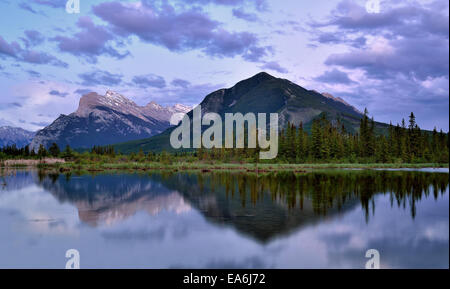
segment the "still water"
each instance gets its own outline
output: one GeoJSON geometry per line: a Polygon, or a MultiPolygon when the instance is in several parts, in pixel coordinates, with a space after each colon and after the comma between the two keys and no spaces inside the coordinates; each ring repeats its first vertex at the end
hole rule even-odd
{"type": "Polygon", "coordinates": [[[380,253],[381,268],[449,268],[449,170],[432,170],[340,170],[320,171],[302,174],[276,173],[262,175],[235,173],[134,173],[83,175],[46,174],[38,171],[4,171],[0,177],[0,268],[64,268],[67,261],[65,254],[68,249],[77,249],[80,253],[81,268],[364,268],[366,262],[365,253],[368,249],[377,249],[380,253]]]}

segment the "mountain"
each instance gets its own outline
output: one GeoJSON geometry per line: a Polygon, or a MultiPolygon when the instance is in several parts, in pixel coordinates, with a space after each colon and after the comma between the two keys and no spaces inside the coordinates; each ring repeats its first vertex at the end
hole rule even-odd
{"type": "MultiPolygon", "coordinates": [[[[322,94],[312,90],[308,90],[288,80],[274,77],[262,71],[249,79],[241,81],[231,88],[218,90],[206,96],[201,103],[202,113],[213,112],[220,114],[240,112],[244,114],[248,112],[259,113],[279,113],[279,127],[285,126],[289,122],[297,125],[302,122],[307,130],[311,128],[312,121],[324,113],[332,120],[339,119],[349,132],[354,132],[358,130],[362,113],[342,99],[326,93],[322,94]]],[[[152,151],[171,150],[170,141],[170,132],[174,129],[172,128],[159,135],[149,138],[115,145],[116,149],[125,153],[135,151],[141,148],[145,151],[152,151]]],[[[377,129],[386,125],[377,123],[377,129]]],[[[192,111],[187,114],[192,118],[192,111]]]]}
{"type": "Polygon", "coordinates": [[[4,147],[6,146],[15,144],[18,147],[24,147],[29,144],[32,140],[35,134],[35,132],[28,131],[21,128],[8,126],[3,126],[5,127],[0,127],[0,147],[4,147]]]}
{"type": "Polygon", "coordinates": [[[185,113],[192,108],[177,104],[172,107],[163,107],[153,102],[145,106],[139,106],[135,103],[127,98],[119,94],[112,91],[107,91],[105,95],[100,95],[96,93],[90,93],[81,97],[77,111],[68,115],[61,115],[51,124],[38,132],[31,142],[31,148],[36,150],[41,143],[48,148],[54,141],[62,148],[69,144],[72,148],[89,148],[95,145],[107,145],[119,142],[128,141],[149,137],[160,133],[170,127],[170,117],[175,113],[185,113]]]}

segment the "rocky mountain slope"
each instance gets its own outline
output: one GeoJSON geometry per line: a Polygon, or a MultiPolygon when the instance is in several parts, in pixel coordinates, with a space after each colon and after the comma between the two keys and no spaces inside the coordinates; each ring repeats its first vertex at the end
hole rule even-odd
{"type": "MultiPolygon", "coordinates": [[[[359,127],[359,122],[362,117],[362,113],[342,99],[326,93],[322,94],[312,90],[308,90],[288,80],[273,77],[265,72],[261,72],[250,78],[242,81],[230,88],[218,90],[206,96],[201,103],[203,113],[214,112],[224,116],[225,113],[235,113],[239,112],[244,114],[249,112],[258,113],[279,113],[279,127],[285,126],[289,122],[298,125],[301,121],[307,130],[310,128],[312,121],[323,113],[326,113],[328,118],[335,120],[339,118],[349,132],[356,132],[359,127]]],[[[149,138],[115,145],[116,149],[125,153],[135,151],[141,148],[145,151],[152,151],[171,150],[170,141],[171,128],[159,135],[149,138]]],[[[187,114],[192,118],[192,111],[187,114]]],[[[376,124],[382,127],[383,124],[376,124]]]]}
{"type": "Polygon", "coordinates": [[[172,107],[163,107],[153,102],[145,106],[139,106],[135,103],[127,98],[119,94],[112,91],[107,91],[105,95],[100,95],[96,93],[90,93],[81,97],[77,111],[68,115],[61,115],[51,124],[38,132],[31,142],[31,148],[36,150],[41,143],[48,148],[54,141],[62,148],[69,144],[72,148],[89,148],[95,145],[106,145],[124,141],[128,141],[150,137],[160,133],[170,127],[170,117],[175,113],[187,113],[192,108],[182,105],[176,105],[172,107]]]}
{"type": "Polygon", "coordinates": [[[35,132],[28,131],[21,128],[8,126],[3,126],[5,127],[0,127],[0,147],[3,147],[15,144],[18,147],[24,147],[29,144],[32,140],[35,134],[35,132]]]}

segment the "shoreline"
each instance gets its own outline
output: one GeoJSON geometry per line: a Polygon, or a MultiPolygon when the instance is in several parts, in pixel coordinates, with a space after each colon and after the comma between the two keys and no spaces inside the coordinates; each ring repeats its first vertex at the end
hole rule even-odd
{"type": "Polygon", "coordinates": [[[0,169],[29,168],[58,171],[61,173],[66,173],[74,171],[82,171],[95,172],[121,170],[136,171],[168,170],[171,171],[200,171],[204,172],[215,171],[231,171],[254,172],[262,172],[291,171],[299,173],[317,169],[397,169],[442,168],[449,168],[449,164],[431,163],[369,163],[365,164],[353,163],[315,163],[293,164],[285,164],[277,163],[273,164],[267,163],[216,163],[173,163],[169,164],[159,163],[124,162],[118,163],[97,163],[79,164],[71,162],[66,162],[62,159],[47,159],[45,160],[8,160],[0,164],[0,169]]]}

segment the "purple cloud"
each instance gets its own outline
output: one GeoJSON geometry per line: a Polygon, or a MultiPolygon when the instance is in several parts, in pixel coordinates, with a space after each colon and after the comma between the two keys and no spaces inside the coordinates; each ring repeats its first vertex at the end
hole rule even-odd
{"type": "Polygon", "coordinates": [[[97,57],[101,55],[108,55],[117,59],[121,59],[129,55],[129,51],[121,54],[108,43],[115,38],[104,26],[96,25],[93,22],[88,16],[78,18],[77,26],[82,30],[71,37],[59,36],[52,39],[58,42],[58,46],[61,51],[70,53],[76,56],[81,56],[86,58],[89,62],[96,63],[97,61],[97,57]]]}
{"type": "Polygon", "coordinates": [[[22,39],[25,44],[26,47],[36,46],[41,44],[45,41],[45,37],[39,32],[35,30],[27,30],[23,33],[26,35],[22,39]]]}
{"type": "Polygon", "coordinates": [[[95,70],[95,71],[84,73],[77,75],[83,80],[82,85],[87,86],[94,86],[98,85],[113,86],[119,85],[122,81],[122,77],[124,77],[120,74],[115,74],[100,70],[95,70]]]}
{"type": "Polygon", "coordinates": [[[14,41],[10,43],[6,42],[0,35],[0,58],[3,54],[3,56],[10,57],[19,61],[35,64],[46,64],[68,68],[68,64],[47,53],[31,50],[27,50],[22,48],[18,43],[14,41]]]}
{"type": "Polygon", "coordinates": [[[415,2],[384,2],[380,13],[368,13],[364,7],[352,1],[342,1],[324,22],[310,23],[311,33],[314,40],[320,43],[340,45],[348,48],[346,52],[333,53],[328,56],[324,63],[334,68],[315,79],[330,84],[347,84],[356,83],[335,67],[339,67],[359,72],[359,84],[352,87],[353,92],[331,91],[334,95],[347,99],[361,108],[368,107],[378,120],[386,122],[398,122],[412,111],[422,120],[425,128],[432,129],[435,125],[448,130],[448,116],[449,94],[448,84],[449,74],[449,34],[448,1],[438,1],[422,4],[415,2]],[[400,119],[392,118],[401,115],[400,119]]]}
{"type": "Polygon", "coordinates": [[[41,75],[39,72],[32,70],[27,70],[26,72],[32,77],[38,78],[42,76],[41,75]]]}
{"type": "Polygon", "coordinates": [[[368,13],[364,7],[352,1],[342,1],[332,13],[330,20],[323,22],[315,22],[311,24],[314,27],[318,27],[337,26],[340,30],[344,30],[356,32],[364,31],[371,34],[382,32],[387,32],[392,35],[417,36],[425,36],[431,34],[437,34],[448,37],[449,31],[449,23],[448,14],[445,16],[445,10],[448,9],[448,3],[438,0],[427,6],[416,3],[409,3],[399,6],[390,7],[389,3],[385,3],[380,13],[368,13]],[[433,9],[433,6],[440,2],[447,6],[440,9],[433,9]]]}
{"type": "Polygon", "coordinates": [[[242,8],[236,8],[232,10],[232,12],[233,16],[237,18],[251,22],[255,22],[258,21],[258,17],[257,15],[253,13],[249,13],[245,12],[242,8]]]}
{"type": "Polygon", "coordinates": [[[266,10],[268,9],[268,5],[266,0],[186,0],[187,3],[196,4],[211,4],[229,6],[240,6],[244,4],[254,5],[256,9],[261,11],[266,10]]]}
{"type": "Polygon", "coordinates": [[[53,8],[65,8],[66,6],[67,0],[32,0],[33,3],[41,5],[46,6],[53,8]]]}
{"type": "Polygon", "coordinates": [[[336,54],[330,55],[325,62],[325,64],[332,65],[338,65],[350,69],[363,69],[370,78],[387,79],[399,73],[409,77],[417,78],[421,80],[425,80],[430,77],[435,77],[448,76],[449,66],[449,55],[448,40],[436,37],[429,37],[427,38],[403,38],[390,41],[390,45],[394,48],[391,50],[382,51],[366,50],[354,51],[346,53],[336,54]]]}
{"type": "Polygon", "coordinates": [[[31,51],[24,51],[22,54],[21,59],[26,62],[34,64],[48,64],[67,68],[68,64],[47,53],[43,52],[34,51],[30,50],[31,51]]]}
{"type": "MultiPolygon", "coordinates": [[[[322,23],[312,23],[311,28],[336,27],[336,31],[323,32],[319,30],[312,31],[317,41],[321,43],[347,45],[357,48],[344,53],[332,54],[326,59],[325,64],[341,66],[350,69],[362,69],[369,78],[384,79],[390,78],[398,74],[402,74],[406,77],[417,78],[421,80],[425,80],[430,77],[448,76],[449,66],[449,19],[445,12],[448,8],[448,4],[440,9],[434,9],[430,6],[421,5],[417,3],[407,3],[403,5],[391,7],[386,4],[380,13],[368,13],[365,8],[351,1],[342,1],[333,12],[329,20],[322,23]],[[371,49],[362,33],[383,39],[386,43],[376,49],[371,49]]],[[[443,2],[437,0],[434,4],[443,2]]]]}
{"type": "Polygon", "coordinates": [[[170,83],[174,86],[177,87],[186,88],[190,86],[192,84],[189,81],[181,79],[175,79],[170,83]]]}
{"type": "Polygon", "coordinates": [[[132,82],[136,85],[141,88],[154,87],[158,88],[162,88],[166,87],[166,82],[164,78],[160,76],[152,74],[147,74],[149,75],[145,75],[137,76],[133,77],[132,82]]]}
{"type": "Polygon", "coordinates": [[[174,8],[167,4],[160,7],[151,9],[143,5],[140,6],[117,2],[106,2],[93,7],[94,13],[103,20],[107,22],[115,33],[124,37],[135,35],[139,37],[142,41],[165,47],[171,51],[181,52],[198,49],[210,56],[217,57],[231,57],[240,56],[249,61],[258,61],[270,51],[270,47],[263,47],[259,45],[257,36],[248,32],[230,32],[222,28],[219,22],[212,20],[206,15],[198,10],[188,10],[176,12],[174,8]]]}
{"type": "Polygon", "coordinates": [[[1,35],[0,38],[0,56],[1,54],[13,57],[17,57],[17,55],[21,50],[21,49],[20,45],[16,42],[9,43],[5,41],[1,35]]]}
{"type": "Polygon", "coordinates": [[[267,69],[279,72],[280,73],[288,73],[288,70],[280,65],[280,64],[274,61],[270,61],[272,62],[268,62],[261,66],[262,69],[267,69]]]}
{"type": "Polygon", "coordinates": [[[341,71],[337,69],[332,69],[334,70],[327,71],[325,72],[321,75],[313,79],[319,82],[323,82],[333,84],[352,84],[356,82],[352,80],[348,77],[347,73],[341,71]]]}
{"type": "Polygon", "coordinates": [[[66,92],[61,92],[57,90],[51,90],[49,93],[50,95],[55,96],[61,97],[63,98],[67,96],[69,94],[66,92]]]}
{"type": "Polygon", "coordinates": [[[30,12],[34,14],[38,14],[38,13],[35,9],[34,10],[32,6],[25,2],[20,2],[18,5],[18,7],[22,9],[30,12]]]}

